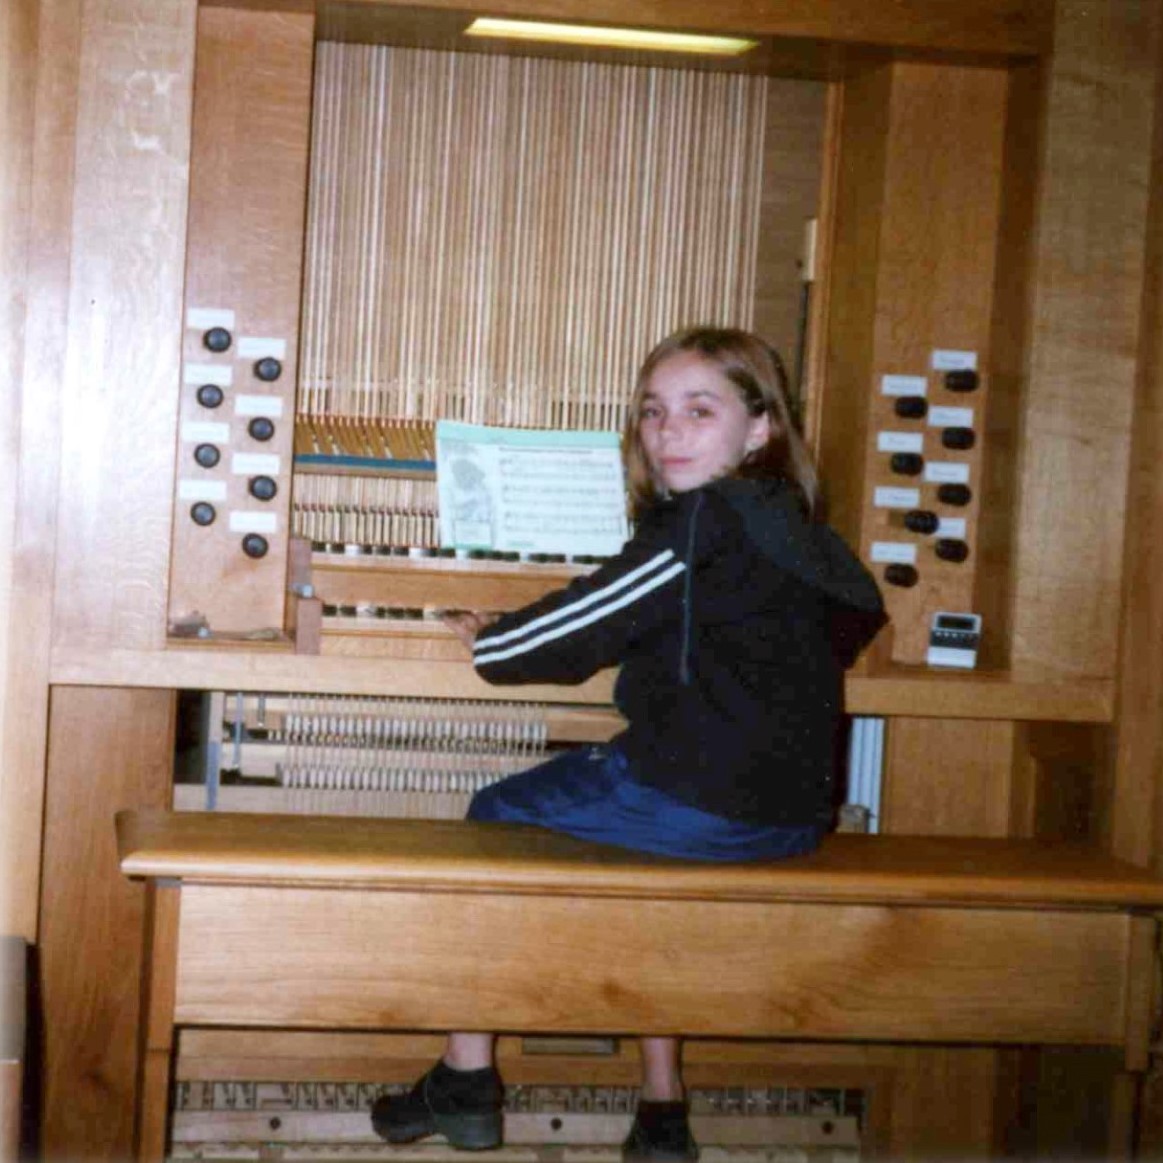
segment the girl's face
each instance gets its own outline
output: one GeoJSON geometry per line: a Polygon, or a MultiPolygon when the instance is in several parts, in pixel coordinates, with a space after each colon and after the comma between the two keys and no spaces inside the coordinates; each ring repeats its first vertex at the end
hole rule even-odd
{"type": "Polygon", "coordinates": [[[639,403],[638,428],[641,445],[657,489],[666,492],[686,492],[735,471],[749,453],[762,447],[772,434],[769,415],[751,416],[737,388],[727,379],[719,367],[696,352],[685,351],[671,355],[656,367],[646,384],[639,403]]]}

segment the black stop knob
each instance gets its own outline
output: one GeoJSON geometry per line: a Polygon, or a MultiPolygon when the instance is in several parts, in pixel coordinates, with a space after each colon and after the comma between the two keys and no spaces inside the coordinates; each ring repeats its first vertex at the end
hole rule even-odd
{"type": "Polygon", "coordinates": [[[916,453],[894,453],[890,459],[890,468],[892,472],[903,475],[914,476],[918,475],[922,472],[924,464],[923,456],[916,453]]]}
{"type": "Polygon", "coordinates": [[[905,588],[909,588],[917,584],[919,577],[918,572],[914,566],[903,563],[893,563],[886,566],[884,573],[885,581],[892,585],[905,588]]]}
{"type": "Polygon", "coordinates": [[[927,414],[928,405],[924,396],[903,396],[897,398],[894,403],[894,412],[899,417],[907,419],[917,419],[922,418],[927,414]]]}
{"type": "Polygon", "coordinates": [[[203,384],[197,389],[196,398],[198,403],[204,407],[212,409],[218,407],[222,404],[224,397],[223,389],[219,385],[213,384],[203,384]]]}
{"type": "Polygon", "coordinates": [[[200,466],[207,469],[215,467],[220,462],[220,452],[217,446],[207,443],[203,443],[196,446],[193,453],[196,463],[200,466]]]}
{"type": "Polygon", "coordinates": [[[964,506],[969,504],[972,499],[972,492],[969,486],[957,483],[947,483],[940,485],[937,491],[937,498],[941,503],[956,506],[964,506]]]}
{"type": "Polygon", "coordinates": [[[269,356],[259,359],[254,365],[254,374],[260,380],[266,382],[272,382],[278,379],[282,372],[282,364],[278,359],[269,356]]]}
{"type": "Polygon", "coordinates": [[[966,393],[976,390],[979,385],[979,379],[978,372],[974,369],[955,369],[945,372],[944,377],[944,387],[951,392],[966,393]]]}
{"type": "Polygon", "coordinates": [[[935,513],[925,510],[911,510],[904,515],[904,523],[906,528],[913,532],[926,535],[934,533],[939,525],[939,519],[935,513]]]}
{"type": "Polygon", "coordinates": [[[943,447],[954,450],[968,450],[973,448],[976,442],[976,434],[972,428],[964,427],[953,427],[942,430],[941,440],[943,447]]]}
{"type": "Polygon", "coordinates": [[[249,422],[247,430],[252,439],[263,442],[268,441],[274,436],[275,430],[274,422],[266,417],[255,417],[249,422]]]}
{"type": "Polygon", "coordinates": [[[248,486],[249,493],[258,500],[269,501],[277,495],[277,485],[274,479],[268,476],[262,475],[251,479],[248,486]]]}
{"type": "Polygon", "coordinates": [[[260,534],[249,533],[242,539],[242,550],[249,558],[256,559],[264,557],[270,548],[267,539],[260,534]]]}
{"type": "Polygon", "coordinates": [[[969,548],[966,542],[958,539],[944,538],[936,541],[935,546],[936,555],[942,560],[954,563],[964,562],[969,557],[969,548]]]}
{"type": "Polygon", "coordinates": [[[207,330],[203,335],[202,340],[205,347],[212,352],[217,353],[225,352],[230,348],[232,341],[231,333],[225,328],[218,325],[207,330]]]}
{"type": "Polygon", "coordinates": [[[192,505],[190,511],[191,518],[198,526],[208,526],[213,523],[216,517],[216,509],[210,502],[200,501],[192,505]]]}

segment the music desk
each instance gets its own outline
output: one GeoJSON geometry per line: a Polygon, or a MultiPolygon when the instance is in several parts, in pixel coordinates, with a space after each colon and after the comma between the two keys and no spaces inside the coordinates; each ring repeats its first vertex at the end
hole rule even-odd
{"type": "Polygon", "coordinates": [[[1147,1068],[1157,914],[1163,907],[1163,879],[1082,845],[1040,841],[834,835],[813,855],[765,865],[703,865],[639,856],[530,828],[465,822],[140,811],[117,815],[121,871],[149,882],[138,1123],[140,1158],[163,1158],[175,1026],[590,1033],[951,1043],[1121,1046],[1128,1071],[1147,1068]]]}

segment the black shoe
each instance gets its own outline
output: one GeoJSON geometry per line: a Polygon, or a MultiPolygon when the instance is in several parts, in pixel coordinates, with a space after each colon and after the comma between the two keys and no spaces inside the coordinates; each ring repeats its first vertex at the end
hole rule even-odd
{"type": "Polygon", "coordinates": [[[699,1158],[699,1149],[690,1131],[687,1104],[681,1101],[665,1102],[639,1101],[633,1125],[622,1147],[623,1163],[640,1163],[645,1160],[660,1163],[692,1163],[699,1158]]]}
{"type": "Polygon", "coordinates": [[[390,1143],[403,1144],[437,1133],[443,1134],[450,1144],[458,1149],[483,1150],[498,1147],[502,1141],[502,1119],[503,1089],[498,1072],[491,1067],[470,1071],[455,1070],[440,1061],[421,1078],[408,1093],[400,1095],[381,1095],[374,1103],[371,1112],[372,1127],[378,1135],[390,1143]]]}

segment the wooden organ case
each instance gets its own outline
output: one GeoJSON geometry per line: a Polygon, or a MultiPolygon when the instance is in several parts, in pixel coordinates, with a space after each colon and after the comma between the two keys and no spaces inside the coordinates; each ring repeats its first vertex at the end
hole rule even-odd
{"type": "MultiPolygon", "coordinates": [[[[266,787],[291,766],[278,733],[298,714],[325,784],[346,728],[393,738],[411,774],[391,775],[373,754],[360,760],[357,811],[452,812],[488,765],[612,733],[608,675],[576,688],[499,691],[478,683],[433,609],[516,606],[587,563],[445,560],[434,553],[430,426],[441,415],[503,424],[614,427],[635,366],[656,337],[697,317],[764,331],[795,366],[834,521],[881,576],[895,622],[847,685],[850,711],[890,717],[883,824],[888,830],[986,835],[1084,835],[1145,863],[1152,855],[1150,772],[1126,740],[1144,673],[1120,641],[1123,579],[1142,567],[1149,531],[1098,518],[1077,529],[1075,513],[1119,513],[1152,451],[1130,429],[1136,370],[1103,360],[1137,345],[1143,270],[1133,262],[1070,281],[1055,264],[1082,249],[1129,252],[1159,231],[1141,192],[1150,151],[1160,19],[980,0],[954,15],[917,0],[912,25],[877,5],[826,4],[817,18],[726,8],[722,25],[760,37],[750,63],[723,70],[659,60],[466,51],[459,12],[373,3],[208,4],[77,1],[75,29],[61,5],[43,5],[37,92],[71,84],[76,106],[37,134],[34,190],[67,173],[67,193],[30,209],[39,240],[57,226],[70,241],[65,292],[38,283],[33,386],[59,378],[52,414],[26,421],[57,476],[36,512],[53,531],[52,582],[17,574],[36,618],[12,633],[41,666],[44,755],[14,815],[44,838],[13,914],[39,937],[45,1029],[41,1093],[45,1157],[126,1156],[134,1090],[131,1062],[141,896],[117,878],[109,823],[115,808],[170,803],[177,690],[206,692],[207,740],[239,748],[241,786],[220,781],[213,804],[337,811],[326,787],[266,787]],[[980,611],[987,628],[978,675],[935,674],[921,666],[933,612],[980,611]],[[457,779],[430,766],[434,720],[473,758],[457,779]],[[67,315],[57,364],[46,353],[52,308],[67,315]],[[1119,119],[1087,97],[1117,79],[1119,119]],[[1110,422],[1093,425],[1094,381],[1106,384],[1110,422]],[[802,271],[806,220],[815,220],[812,271],[802,271]],[[143,385],[115,410],[113,383],[143,385]],[[1070,208],[1082,196],[1104,225],[1070,208]],[[149,230],[149,277],[136,261],[149,230]],[[109,342],[113,320],[135,340],[109,342]]],[[[1113,1143],[1130,1125],[1129,1082],[1097,1054],[781,1043],[692,1045],[688,1079],[716,1112],[774,1114],[784,1087],[815,1093],[866,1154],[992,1153],[1050,1078],[1080,1106],[1099,1095],[1113,1143]]],[[[430,1039],[190,1032],[181,1045],[177,1072],[186,1111],[258,1083],[304,1088],[286,1110],[363,1102],[359,1088],[409,1078],[434,1048],[430,1039]]],[[[627,1051],[603,1044],[503,1045],[507,1076],[549,1109],[618,1108],[636,1072],[627,1051]]],[[[604,16],[699,25],[707,17],[632,4],[604,16]]],[[[579,4],[529,2],[534,15],[599,17],[579,4]]],[[[34,768],[36,713],[19,742],[34,768]]],[[[40,269],[60,274],[62,257],[45,248],[40,269]]]]}

